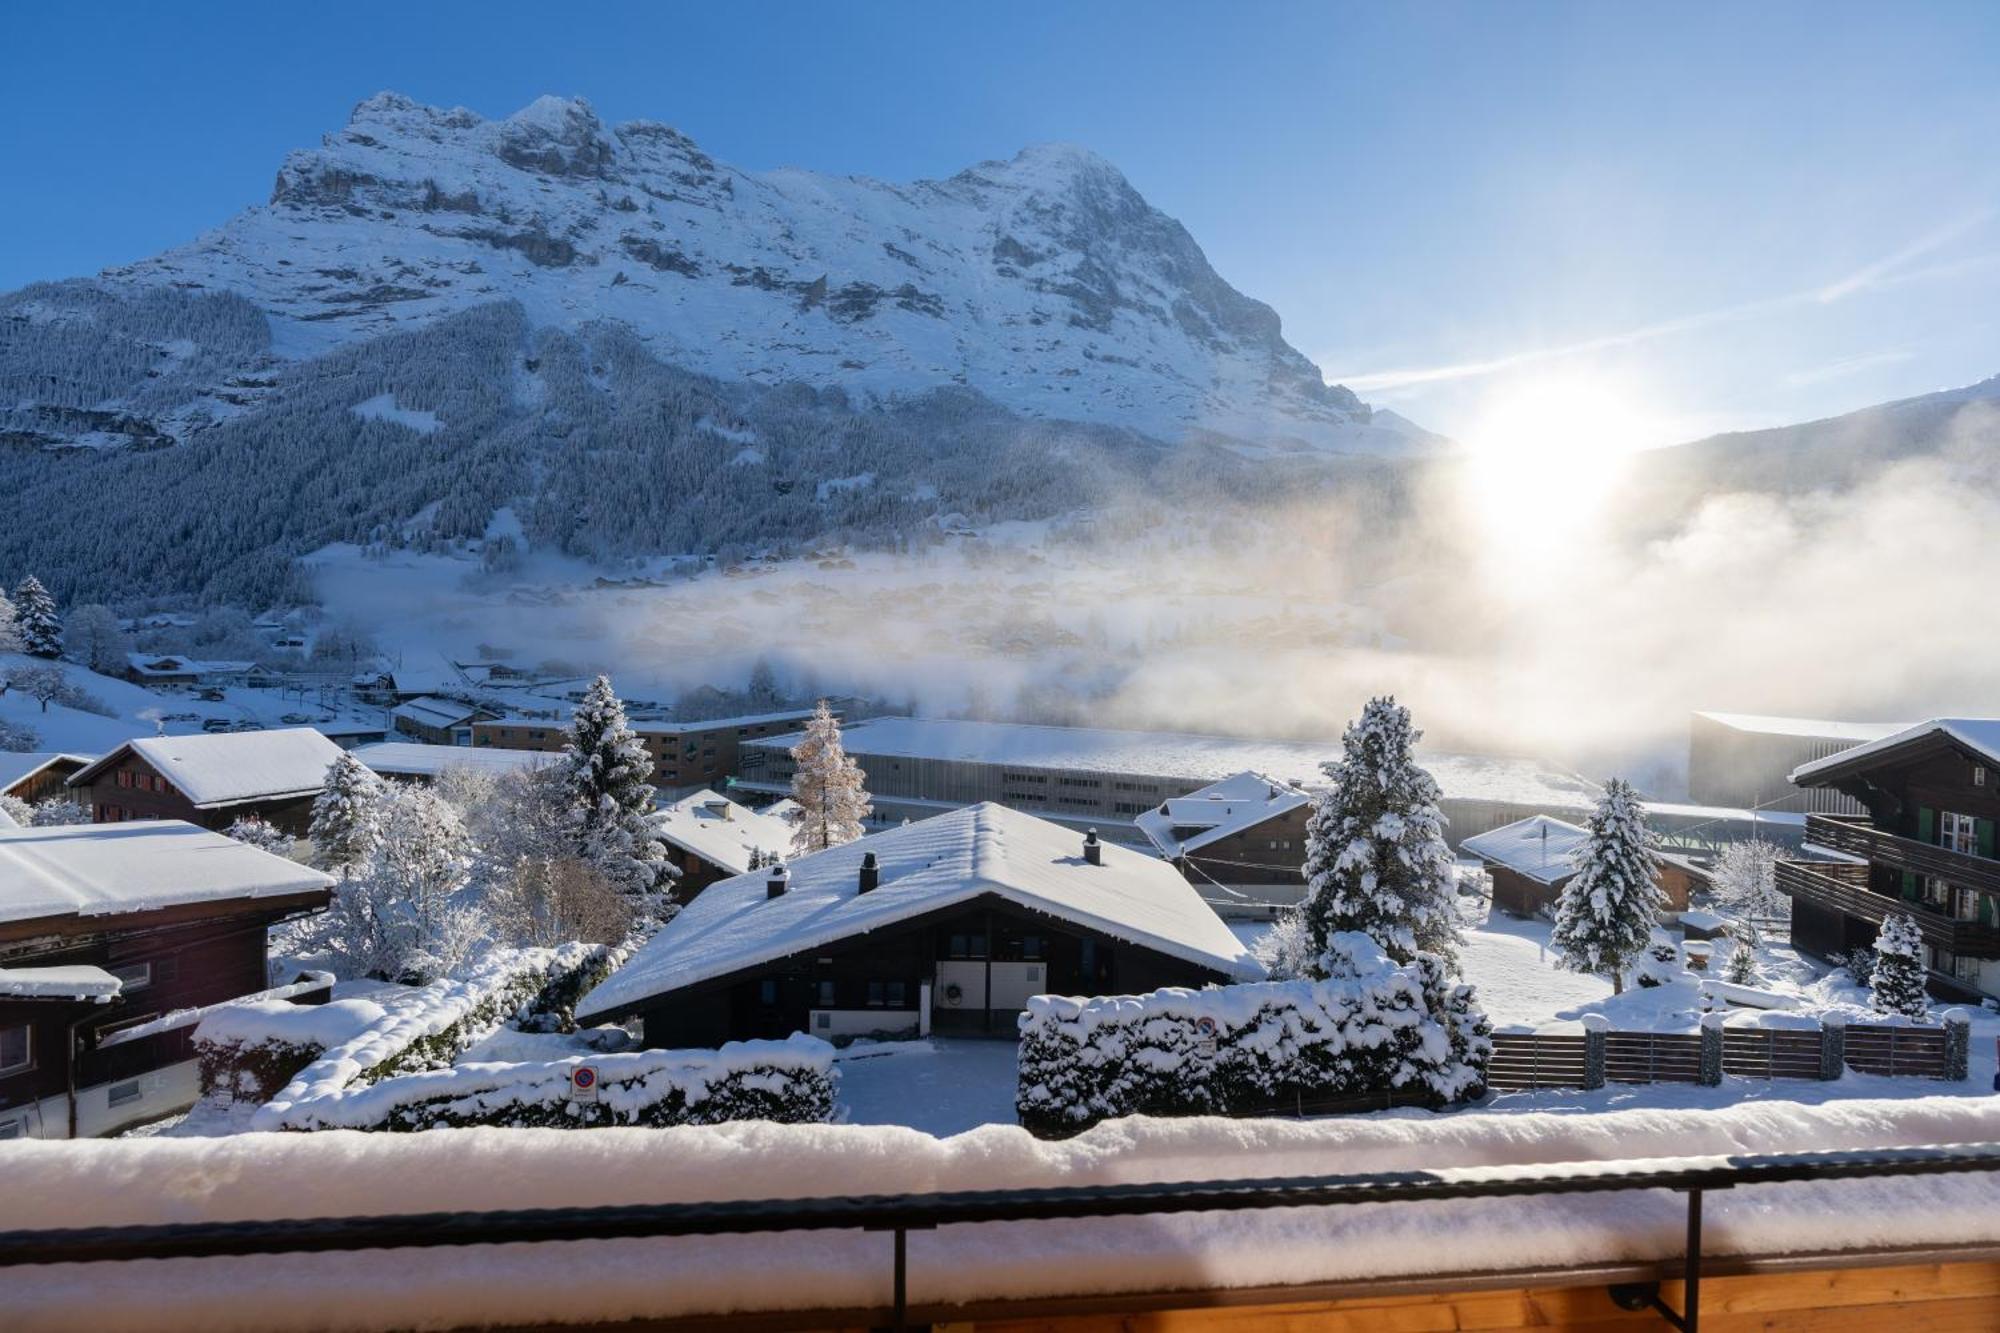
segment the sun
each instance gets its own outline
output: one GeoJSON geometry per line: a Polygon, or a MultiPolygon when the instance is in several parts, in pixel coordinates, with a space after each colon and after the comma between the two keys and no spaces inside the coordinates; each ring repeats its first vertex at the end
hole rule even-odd
{"type": "Polygon", "coordinates": [[[1502,388],[1486,406],[1466,439],[1466,500],[1475,516],[1500,544],[1500,552],[1536,557],[1571,554],[1600,518],[1603,506],[1635,451],[1657,442],[1658,424],[1629,392],[1610,380],[1577,375],[1542,378],[1502,388]]]}

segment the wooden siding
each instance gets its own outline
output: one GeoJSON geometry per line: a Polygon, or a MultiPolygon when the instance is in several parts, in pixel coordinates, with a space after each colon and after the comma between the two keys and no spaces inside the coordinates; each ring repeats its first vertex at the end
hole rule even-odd
{"type": "Polygon", "coordinates": [[[1197,885],[1212,882],[1227,884],[1303,884],[1306,826],[1311,807],[1302,805],[1187,853],[1183,875],[1197,885]]]}

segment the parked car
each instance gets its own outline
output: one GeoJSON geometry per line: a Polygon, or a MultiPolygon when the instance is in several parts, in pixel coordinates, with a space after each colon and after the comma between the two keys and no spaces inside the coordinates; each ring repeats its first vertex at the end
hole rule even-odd
{"type": "Polygon", "coordinates": [[[287,725],[301,725],[310,723],[313,719],[307,715],[300,713],[295,712],[284,714],[280,720],[287,725]]]}
{"type": "Polygon", "coordinates": [[[260,722],[248,719],[235,721],[228,729],[234,732],[246,732],[257,731],[265,729],[264,725],[260,722]]]}
{"type": "Polygon", "coordinates": [[[229,719],[221,718],[209,718],[202,723],[203,731],[213,733],[226,732],[232,730],[232,725],[229,719]]]}

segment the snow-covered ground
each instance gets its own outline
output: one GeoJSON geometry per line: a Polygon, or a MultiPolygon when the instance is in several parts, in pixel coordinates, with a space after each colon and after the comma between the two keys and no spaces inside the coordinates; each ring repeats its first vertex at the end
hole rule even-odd
{"type": "Polygon", "coordinates": [[[1016,1043],[1005,1036],[996,1039],[936,1038],[920,1042],[854,1047],[843,1053],[836,1064],[840,1074],[839,1100],[849,1123],[863,1125],[903,1125],[943,1137],[991,1123],[1011,1124],[1015,1121],[1016,1043]]]}

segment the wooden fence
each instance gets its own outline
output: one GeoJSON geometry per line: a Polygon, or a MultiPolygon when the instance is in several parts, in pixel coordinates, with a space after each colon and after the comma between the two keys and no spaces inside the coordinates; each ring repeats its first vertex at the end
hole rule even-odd
{"type": "Polygon", "coordinates": [[[1964,1080],[1968,1075],[1969,1019],[1954,1013],[1939,1027],[1828,1023],[1815,1030],[1792,1028],[1729,1028],[1711,1014],[1696,1034],[1609,1030],[1602,1019],[1588,1020],[1580,1033],[1495,1032],[1486,1085],[1496,1092],[1602,1087],[1606,1083],[1657,1083],[1718,1084],[1724,1075],[1746,1078],[1836,1079],[1846,1071],[1877,1076],[1964,1080]]]}

